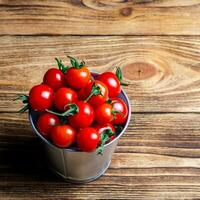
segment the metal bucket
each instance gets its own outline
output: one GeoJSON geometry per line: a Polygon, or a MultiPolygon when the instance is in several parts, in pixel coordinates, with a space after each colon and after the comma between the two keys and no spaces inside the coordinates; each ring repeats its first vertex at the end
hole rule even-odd
{"type": "Polygon", "coordinates": [[[103,175],[109,166],[111,161],[112,155],[115,149],[119,139],[125,131],[129,123],[131,116],[131,108],[130,103],[123,89],[119,97],[124,100],[124,101],[128,107],[128,118],[121,133],[112,141],[110,143],[106,144],[102,155],[97,155],[96,152],[92,152],[88,153],[79,151],[72,149],[65,149],[59,148],[55,146],[47,140],[38,132],[36,128],[36,124],[38,116],[38,113],[30,109],[29,116],[30,122],[35,132],[41,140],[43,144],[48,164],[51,170],[64,179],[69,182],[82,183],[88,182],[94,180],[103,175]]]}

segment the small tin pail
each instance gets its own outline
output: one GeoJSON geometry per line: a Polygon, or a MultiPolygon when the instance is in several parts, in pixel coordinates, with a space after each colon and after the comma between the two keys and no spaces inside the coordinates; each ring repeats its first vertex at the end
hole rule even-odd
{"type": "Polygon", "coordinates": [[[83,152],[72,149],[65,149],[59,148],[54,145],[44,138],[38,131],[36,127],[37,117],[38,119],[38,113],[30,109],[29,116],[30,122],[35,132],[42,142],[46,156],[48,164],[51,170],[64,179],[69,182],[82,183],[88,182],[94,180],[103,175],[109,166],[111,161],[112,155],[115,149],[119,139],[125,131],[129,123],[131,116],[131,108],[130,103],[127,96],[123,90],[122,90],[119,97],[124,100],[128,108],[128,118],[121,133],[119,133],[115,139],[109,143],[105,145],[105,147],[102,153],[98,155],[95,151],[87,153],[88,152],[83,152]]]}

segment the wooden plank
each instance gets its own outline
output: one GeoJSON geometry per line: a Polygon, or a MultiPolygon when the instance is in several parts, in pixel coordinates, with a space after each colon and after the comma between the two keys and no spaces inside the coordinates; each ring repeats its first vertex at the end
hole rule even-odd
{"type": "MultiPolygon", "coordinates": [[[[200,156],[199,147],[200,149],[200,132],[199,134],[200,126],[200,114],[175,114],[133,114],[133,116],[127,130],[124,135],[120,141],[117,149],[117,153],[137,153],[158,155],[169,156],[174,156],[192,158],[199,158],[200,156]]],[[[33,147],[36,139],[36,137],[33,133],[26,113],[22,114],[6,113],[1,113],[0,120],[0,140],[2,148],[14,148],[18,144],[18,148],[22,145],[20,149],[26,148],[29,146],[33,147]]]]}
{"type": "Polygon", "coordinates": [[[180,0],[154,1],[144,0],[140,1],[136,0],[130,1],[118,1],[114,0],[110,1],[100,0],[101,1],[87,0],[78,1],[68,0],[64,1],[52,0],[41,1],[37,0],[24,1],[20,0],[13,1],[5,0],[0,0],[0,34],[19,35],[39,35],[43,34],[56,35],[62,35],[70,34],[81,35],[160,35],[200,35],[200,4],[199,6],[200,0],[180,0]]]}
{"type": "MultiPolygon", "coordinates": [[[[154,199],[163,200],[184,200],[199,199],[200,195],[199,190],[199,186],[193,185],[178,185],[174,186],[166,185],[135,185],[132,187],[128,186],[124,186],[123,183],[119,185],[120,181],[114,177],[113,181],[117,181],[113,185],[101,184],[97,185],[94,183],[80,186],[67,184],[59,181],[50,183],[41,181],[41,179],[39,183],[32,182],[34,183],[18,182],[17,184],[13,183],[9,183],[6,187],[0,186],[1,190],[0,193],[1,195],[0,200],[14,200],[18,199],[23,200],[30,199],[38,200],[43,199],[48,200],[48,199],[52,200],[56,198],[59,199],[96,199],[103,199],[107,200],[112,199],[131,199],[136,200],[140,199],[149,200],[156,200],[154,199]]],[[[132,177],[128,179],[135,180],[132,177]]],[[[102,179],[107,180],[104,176],[102,179]]],[[[164,179],[164,176],[159,178],[164,179]]],[[[96,181],[99,182],[100,180],[96,181]]]]}
{"type": "Polygon", "coordinates": [[[200,197],[200,185],[199,181],[200,167],[200,156],[199,151],[200,143],[199,137],[200,121],[199,114],[172,114],[134,114],[134,118],[131,122],[129,128],[120,140],[118,147],[113,157],[111,165],[105,175],[96,181],[85,185],[75,185],[62,182],[51,174],[47,169],[39,143],[32,131],[27,119],[27,114],[1,113],[0,118],[0,199],[56,199],[118,199],[163,199],[191,199],[200,197]]]}
{"type": "Polygon", "coordinates": [[[144,37],[138,36],[133,37],[117,36],[84,37],[68,36],[52,37],[41,36],[37,37],[9,36],[2,36],[0,39],[0,68],[1,72],[0,81],[0,112],[15,112],[21,107],[21,103],[13,103],[12,99],[16,98],[19,93],[27,92],[33,85],[41,82],[44,72],[49,68],[56,65],[54,58],[57,57],[63,58],[64,62],[68,63],[66,54],[74,55],[86,61],[91,70],[100,72],[108,70],[114,70],[114,66],[121,66],[123,71],[125,79],[130,85],[125,89],[131,101],[133,112],[200,112],[199,101],[200,103],[200,69],[199,65],[200,61],[200,37],[195,36],[191,37],[175,36],[177,37],[168,37],[148,36],[144,37]]]}

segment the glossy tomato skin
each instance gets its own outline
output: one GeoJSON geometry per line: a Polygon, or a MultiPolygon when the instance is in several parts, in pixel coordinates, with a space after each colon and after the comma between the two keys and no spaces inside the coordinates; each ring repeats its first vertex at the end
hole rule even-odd
{"type": "Polygon", "coordinates": [[[41,85],[37,85],[32,88],[29,93],[29,103],[32,109],[34,109],[35,111],[42,112],[46,110],[44,109],[48,109],[52,107],[53,103],[53,90],[48,86],[44,84],[39,84],[41,85]]]}
{"type": "Polygon", "coordinates": [[[112,122],[112,123],[118,125],[116,124],[121,124],[125,122],[127,120],[128,114],[128,110],[127,106],[122,99],[118,98],[113,98],[111,99],[112,101],[113,109],[114,111],[118,111],[122,114],[117,113],[116,115],[115,113],[115,117],[113,121],[112,122]]]}
{"type": "MultiPolygon", "coordinates": [[[[110,130],[115,134],[116,133],[115,129],[111,123],[108,123],[104,125],[100,124],[97,124],[93,125],[93,129],[94,127],[100,135],[104,132],[104,131],[109,129],[110,130]]],[[[106,142],[106,144],[115,139],[115,137],[117,136],[114,135],[110,136],[110,140],[106,142]]]]}
{"type": "Polygon", "coordinates": [[[85,92],[85,88],[80,89],[77,93],[78,93],[78,97],[80,100],[84,100],[88,97],[87,96],[85,92]]]}
{"type": "Polygon", "coordinates": [[[94,82],[93,78],[91,78],[85,87],[80,89],[81,90],[78,90],[77,94],[78,92],[78,98],[81,100],[85,100],[87,97],[87,93],[86,95],[85,89],[87,86],[88,85],[92,83],[93,82],[94,82]]]}
{"type": "Polygon", "coordinates": [[[110,136],[110,142],[116,138],[116,137],[117,136],[114,135],[110,136]]]}
{"type": "Polygon", "coordinates": [[[115,133],[115,129],[111,123],[109,123],[105,124],[101,125],[103,124],[97,124],[93,125],[93,129],[94,127],[100,135],[102,133],[106,130],[109,129],[114,133],[115,133]]]}
{"type": "Polygon", "coordinates": [[[48,70],[45,74],[43,78],[43,83],[47,85],[53,89],[55,91],[59,89],[60,87],[64,87],[65,83],[65,80],[64,75],[61,70],[54,68],[52,68],[48,70]]]}
{"type": "Polygon", "coordinates": [[[100,76],[99,74],[98,80],[99,80],[104,83],[107,87],[109,91],[109,95],[110,99],[112,97],[116,97],[120,94],[121,90],[121,87],[120,82],[115,74],[111,72],[106,72],[102,73],[100,76]]]}
{"type": "Polygon", "coordinates": [[[59,88],[55,94],[54,101],[54,103],[57,109],[61,111],[63,111],[67,110],[67,104],[71,103],[75,103],[78,99],[78,97],[77,93],[73,90],[69,88],[61,87],[63,88],[59,88]]]}
{"type": "Polygon", "coordinates": [[[54,126],[51,130],[51,138],[53,143],[57,146],[62,148],[66,148],[73,144],[75,142],[76,134],[76,130],[72,127],[68,125],[60,125],[58,126],[54,126]]]}
{"type": "Polygon", "coordinates": [[[87,67],[84,66],[79,69],[73,67],[67,70],[67,72],[65,74],[65,78],[68,86],[74,89],[77,89],[78,90],[85,87],[90,80],[91,79],[91,75],[90,72],[87,67]]]}
{"type": "Polygon", "coordinates": [[[93,123],[94,119],[94,111],[91,105],[83,101],[78,101],[76,104],[78,107],[79,112],[76,114],[72,116],[69,116],[68,119],[70,125],[76,128],[84,128],[89,126],[93,123]]]}
{"type": "Polygon", "coordinates": [[[38,130],[42,136],[43,135],[45,138],[49,138],[50,136],[50,132],[53,126],[55,126],[59,124],[60,124],[60,120],[59,120],[58,116],[55,115],[50,113],[42,113],[39,117],[37,121],[37,126],[38,130]]]}
{"type": "Polygon", "coordinates": [[[87,152],[91,152],[95,150],[100,140],[100,136],[96,129],[91,127],[86,127],[88,128],[84,128],[79,131],[77,135],[77,144],[80,149],[81,150],[87,152]]]}
{"type": "Polygon", "coordinates": [[[100,88],[101,92],[102,93],[95,96],[93,96],[88,100],[88,104],[89,103],[94,107],[96,107],[104,103],[108,98],[108,89],[106,85],[100,81],[96,80],[94,81],[93,81],[86,85],[85,89],[84,87],[86,97],[88,97],[90,95],[92,88],[93,84],[98,85],[100,88]]]}
{"type": "Polygon", "coordinates": [[[99,124],[103,124],[104,125],[111,122],[114,118],[113,114],[112,113],[112,105],[108,103],[105,103],[101,105],[97,107],[96,106],[95,113],[95,119],[99,124]]]}

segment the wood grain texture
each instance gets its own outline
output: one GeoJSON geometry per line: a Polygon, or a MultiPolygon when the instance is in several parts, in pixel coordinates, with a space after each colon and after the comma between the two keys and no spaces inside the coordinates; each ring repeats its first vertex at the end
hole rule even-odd
{"type": "Polygon", "coordinates": [[[84,185],[74,185],[63,182],[56,178],[47,170],[44,159],[39,143],[39,141],[33,133],[27,119],[27,114],[22,115],[9,113],[1,113],[0,120],[0,199],[33,199],[151,199],[149,200],[158,199],[198,199],[200,196],[200,184],[199,179],[200,167],[200,155],[199,150],[200,146],[199,137],[200,121],[199,114],[135,114],[127,131],[121,139],[112,160],[111,166],[103,177],[94,182],[84,185]]]}
{"type": "Polygon", "coordinates": [[[27,1],[19,0],[0,0],[0,159],[0,200],[22,200],[87,199],[164,200],[196,200],[200,199],[200,85],[200,0],[74,0],[31,0],[27,1]],[[38,138],[34,134],[28,121],[27,114],[20,115],[16,113],[22,104],[12,101],[18,94],[25,93],[35,84],[42,82],[42,76],[48,68],[55,66],[54,57],[60,57],[67,63],[66,55],[73,55],[85,60],[91,70],[100,72],[114,70],[115,66],[120,66],[129,85],[125,90],[128,95],[132,105],[132,116],[130,124],[126,132],[120,140],[114,155],[110,167],[100,179],[84,185],[76,185],[63,182],[48,171],[38,138]]]}
{"type": "Polygon", "coordinates": [[[59,57],[68,63],[66,54],[75,55],[80,59],[84,59],[92,71],[93,70],[100,72],[108,70],[114,70],[115,66],[121,66],[123,71],[125,80],[130,84],[125,90],[130,98],[133,112],[200,112],[200,105],[199,107],[200,98],[200,37],[187,37],[175,36],[177,37],[153,36],[140,37],[132,36],[128,37],[120,36],[93,37],[89,36],[80,37],[72,36],[49,37],[43,36],[38,37],[8,36],[2,36],[0,39],[0,68],[1,72],[0,81],[0,112],[15,112],[20,108],[21,104],[12,101],[18,94],[26,92],[34,85],[41,82],[44,72],[49,68],[56,65],[54,58],[59,57]]]}
{"type": "Polygon", "coordinates": [[[200,4],[199,6],[200,0],[168,0],[164,1],[160,0],[139,0],[121,1],[113,0],[109,1],[103,0],[67,0],[63,1],[53,0],[48,0],[44,1],[34,0],[25,1],[21,0],[15,0],[11,1],[7,0],[0,0],[0,34],[17,35],[56,35],[62,35],[70,34],[79,35],[159,35],[200,35],[200,4]]]}
{"type": "MultiPolygon", "coordinates": [[[[184,157],[189,158],[196,158],[200,157],[200,151],[199,153],[200,143],[200,132],[199,134],[200,126],[200,114],[190,113],[184,114],[186,113],[178,114],[171,113],[161,114],[141,114],[133,113],[131,121],[126,133],[123,137],[119,144],[117,151],[119,153],[136,153],[161,155],[172,156],[184,157]]],[[[28,121],[28,117],[27,114],[8,113],[1,113],[0,118],[0,137],[1,147],[10,147],[20,144],[24,146],[26,145],[28,146],[31,140],[35,138],[35,136],[28,121]]],[[[127,163],[123,163],[125,167],[127,163]]]]}

